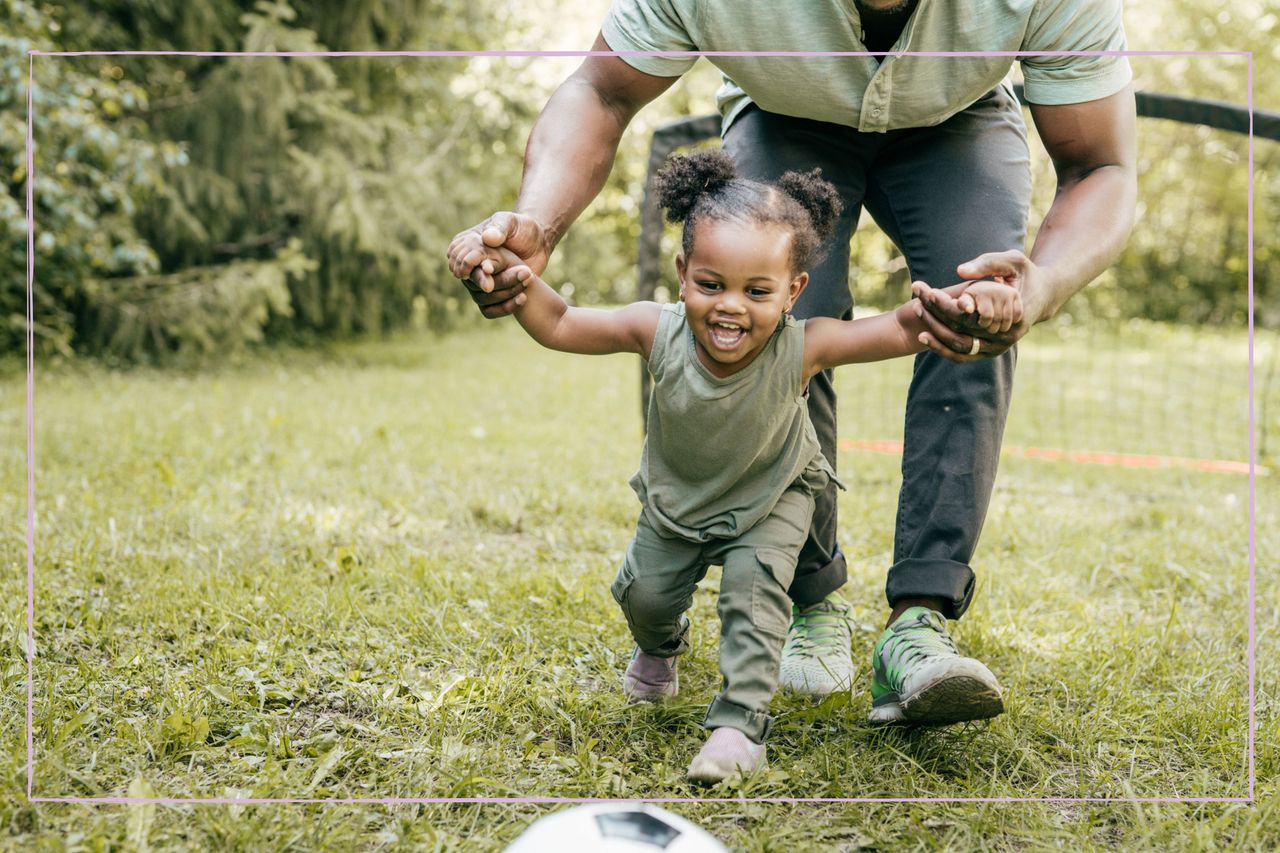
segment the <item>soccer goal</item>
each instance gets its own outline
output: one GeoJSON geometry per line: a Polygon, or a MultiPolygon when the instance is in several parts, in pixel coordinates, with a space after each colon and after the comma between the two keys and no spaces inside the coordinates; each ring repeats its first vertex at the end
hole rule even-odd
{"type": "MultiPolygon", "coordinates": [[[[1076,296],[1061,315],[1033,332],[1020,348],[1017,380],[1004,443],[1005,454],[1137,467],[1176,467],[1233,473],[1248,472],[1249,328],[1247,309],[1247,181],[1253,181],[1259,204],[1280,192],[1280,113],[1248,110],[1233,103],[1138,91],[1141,186],[1185,182],[1177,204],[1147,204],[1140,191],[1138,223],[1124,255],[1101,283],[1076,296]],[[1143,303],[1152,288],[1165,288],[1155,311],[1143,303]],[[1222,187],[1216,175],[1229,170],[1240,186],[1222,187]],[[1252,174],[1245,174],[1249,133],[1254,138],[1252,174]],[[1210,196],[1228,200],[1211,211],[1200,200],[1210,196]],[[1215,163],[1217,170],[1196,167],[1198,162],[1215,163]]],[[[665,229],[652,187],[652,177],[674,150],[718,141],[720,116],[704,115],[669,123],[655,130],[649,150],[638,252],[638,299],[674,299],[675,277],[661,260],[676,252],[675,228],[665,229]]],[[[903,410],[912,364],[906,359],[858,367],[856,417],[840,416],[841,449],[888,453],[901,452],[903,410]]],[[[1258,464],[1274,467],[1280,434],[1280,311],[1255,301],[1253,318],[1254,418],[1258,464]]],[[[850,276],[860,313],[894,305],[908,296],[909,277],[902,257],[864,213],[852,250],[850,276]]],[[[1280,262],[1275,228],[1259,221],[1254,228],[1255,281],[1260,289],[1280,262]]],[[[1054,182],[1050,162],[1033,140],[1033,226],[1044,214],[1054,182]]],[[[648,403],[648,374],[642,370],[642,407],[648,403]]]]}

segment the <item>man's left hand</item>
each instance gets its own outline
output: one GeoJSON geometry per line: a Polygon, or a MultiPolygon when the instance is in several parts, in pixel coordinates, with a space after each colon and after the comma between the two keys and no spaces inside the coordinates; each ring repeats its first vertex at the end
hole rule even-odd
{"type": "Polygon", "coordinates": [[[957,274],[968,281],[988,279],[1015,287],[1020,291],[1024,308],[1023,317],[1006,331],[996,332],[982,326],[978,315],[966,310],[959,300],[963,286],[912,289],[923,305],[920,315],[928,328],[923,339],[931,351],[954,362],[963,363],[999,356],[1008,350],[1044,316],[1048,296],[1041,271],[1025,254],[1017,250],[985,254],[958,266],[957,274]]]}

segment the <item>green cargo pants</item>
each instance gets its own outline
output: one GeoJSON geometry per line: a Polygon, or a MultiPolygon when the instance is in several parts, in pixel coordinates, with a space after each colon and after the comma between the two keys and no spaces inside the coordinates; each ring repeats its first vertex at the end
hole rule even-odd
{"type": "Polygon", "coordinates": [[[770,515],[736,538],[700,543],[661,534],[642,512],[634,538],[611,589],[621,607],[637,644],[644,653],[661,657],[677,656],[688,649],[689,620],[683,615],[691,607],[694,591],[712,564],[724,566],[717,608],[720,619],[720,666],[724,687],[712,702],[703,724],[710,729],[726,726],[738,729],[758,744],[765,739],[772,721],[766,711],[778,684],[780,656],[790,622],[790,600],[786,592],[793,579],[798,555],[807,537],[815,502],[807,489],[795,486],[784,492],[770,515]]]}

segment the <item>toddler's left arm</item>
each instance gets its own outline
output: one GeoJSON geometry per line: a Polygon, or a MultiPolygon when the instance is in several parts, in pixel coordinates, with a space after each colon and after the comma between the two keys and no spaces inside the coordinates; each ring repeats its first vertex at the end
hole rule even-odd
{"type": "MultiPolygon", "coordinates": [[[[920,302],[912,301],[899,306],[891,312],[851,321],[843,321],[830,318],[813,318],[806,322],[805,353],[806,378],[822,370],[844,364],[875,361],[917,353],[927,348],[920,338],[928,327],[919,315],[920,302]]],[[[978,281],[947,289],[967,311],[978,314],[980,326],[995,331],[1004,331],[1021,320],[1023,315],[1022,301],[1018,290],[1010,285],[988,281],[978,281]]],[[[912,284],[912,293],[918,296],[930,288],[923,281],[912,284]]]]}

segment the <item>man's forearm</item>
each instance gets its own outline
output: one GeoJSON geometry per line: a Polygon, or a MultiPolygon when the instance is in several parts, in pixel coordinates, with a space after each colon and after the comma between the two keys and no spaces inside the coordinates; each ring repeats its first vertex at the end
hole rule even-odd
{"type": "Polygon", "coordinates": [[[1100,167],[1061,187],[1037,234],[1030,256],[1044,277],[1043,299],[1033,316],[1039,321],[1050,319],[1067,300],[1109,267],[1121,253],[1133,226],[1136,197],[1136,178],[1132,167],[1117,165],[1100,167]]]}
{"type": "MultiPolygon", "coordinates": [[[[636,113],[675,82],[676,77],[659,77],[643,73],[616,56],[592,55],[555,91],[537,120],[526,147],[523,178],[516,212],[529,216],[543,228],[547,252],[553,249],[573,222],[602,189],[610,173],[622,133],[636,113]]],[[[591,49],[603,55],[612,49],[599,33],[591,49]]]]}
{"type": "Polygon", "coordinates": [[[516,212],[531,216],[543,227],[549,242],[548,249],[554,248],[569,227],[602,189],[612,168],[620,137],[634,112],[605,105],[598,92],[588,83],[571,76],[551,97],[531,132],[525,152],[524,173],[516,212]]]}
{"type": "Polygon", "coordinates": [[[1048,106],[1031,105],[1031,114],[1057,174],[1058,191],[1038,233],[1030,255],[1042,284],[1024,305],[1029,322],[1036,323],[1052,317],[1068,299],[1105,270],[1118,257],[1133,226],[1137,191],[1136,105],[1131,86],[1113,95],[1085,103],[1048,106]]]}

